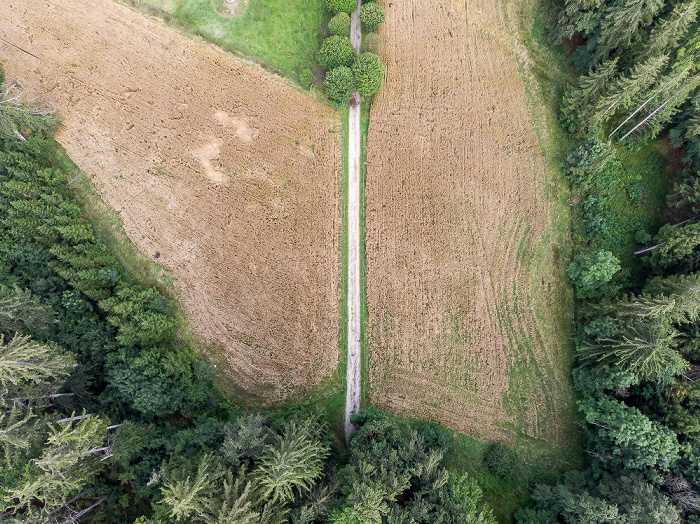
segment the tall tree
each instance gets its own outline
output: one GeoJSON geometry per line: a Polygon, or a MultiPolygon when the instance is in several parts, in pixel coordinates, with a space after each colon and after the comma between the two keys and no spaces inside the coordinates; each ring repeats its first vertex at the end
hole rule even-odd
{"type": "Polygon", "coordinates": [[[594,455],[598,457],[611,468],[622,466],[633,469],[639,469],[647,467],[657,467],[666,471],[678,458],[679,444],[675,435],[671,430],[657,422],[651,420],[634,407],[630,407],[621,402],[603,397],[598,399],[589,398],[578,402],[587,422],[593,426],[592,441],[594,455]]]}
{"type": "Polygon", "coordinates": [[[658,20],[652,28],[647,44],[640,51],[640,56],[651,57],[662,55],[675,49],[679,43],[685,36],[693,23],[696,20],[700,3],[696,0],[689,0],[685,2],[680,2],[676,4],[670,14],[664,18],[658,20]]]}
{"type": "Polygon", "coordinates": [[[0,285],[0,331],[24,332],[28,330],[43,331],[47,329],[54,320],[55,315],[51,307],[43,304],[33,297],[29,290],[23,290],[16,286],[10,287],[0,285]]]}
{"type": "Polygon", "coordinates": [[[0,337],[0,386],[6,389],[35,388],[44,389],[57,386],[57,381],[63,381],[73,370],[74,358],[56,345],[51,343],[40,343],[32,340],[29,336],[17,334],[7,343],[2,335],[0,337]]]}
{"type": "Polygon", "coordinates": [[[598,52],[598,57],[607,57],[614,50],[619,48],[623,49],[627,48],[636,36],[639,28],[650,24],[653,20],[655,15],[660,12],[664,5],[664,0],[615,0],[607,6],[604,19],[601,25],[598,52]]]}
{"type": "Polygon", "coordinates": [[[318,441],[317,435],[321,430],[321,426],[310,420],[303,422],[289,422],[282,435],[274,437],[274,442],[266,446],[259,460],[255,475],[261,487],[262,495],[269,505],[273,505],[279,502],[286,503],[294,500],[294,489],[301,493],[308,492],[313,486],[315,481],[320,477],[325,459],[329,453],[329,449],[327,445],[318,441]]]}
{"type": "Polygon", "coordinates": [[[65,422],[53,424],[49,428],[49,435],[41,456],[32,462],[20,485],[11,490],[6,500],[13,503],[14,508],[22,508],[33,502],[37,502],[43,505],[43,512],[48,513],[53,509],[62,505],[73,495],[77,494],[86,485],[107,465],[106,459],[110,454],[109,447],[104,445],[104,439],[107,435],[107,422],[99,417],[84,415],[80,417],[73,416],[65,422]]]}

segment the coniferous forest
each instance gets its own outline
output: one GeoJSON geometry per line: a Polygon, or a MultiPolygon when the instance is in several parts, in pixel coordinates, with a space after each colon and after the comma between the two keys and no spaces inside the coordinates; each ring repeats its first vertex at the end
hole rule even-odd
{"type": "Polygon", "coordinates": [[[586,428],[588,469],[568,472],[559,484],[535,486],[530,504],[517,512],[517,522],[640,523],[700,522],[700,311],[700,226],[698,222],[700,166],[700,36],[697,1],[613,0],[609,2],[565,0],[553,16],[549,35],[551,45],[565,44],[578,79],[565,89],[560,107],[561,123],[573,142],[560,165],[572,188],[575,253],[566,271],[576,289],[575,356],[574,382],[586,428]]]}

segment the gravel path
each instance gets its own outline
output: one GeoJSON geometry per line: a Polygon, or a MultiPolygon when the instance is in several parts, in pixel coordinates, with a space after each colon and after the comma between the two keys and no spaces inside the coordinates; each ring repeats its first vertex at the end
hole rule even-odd
{"type": "MultiPolygon", "coordinates": [[[[355,92],[349,103],[349,130],[348,153],[349,180],[348,189],[348,342],[347,353],[348,357],[345,420],[345,433],[348,440],[354,428],[350,422],[350,415],[360,409],[361,351],[360,296],[360,142],[360,115],[361,109],[359,92],[355,92]]],[[[361,40],[361,27],[359,19],[361,0],[358,0],[356,11],[351,14],[351,42],[359,55],[361,40]]]]}

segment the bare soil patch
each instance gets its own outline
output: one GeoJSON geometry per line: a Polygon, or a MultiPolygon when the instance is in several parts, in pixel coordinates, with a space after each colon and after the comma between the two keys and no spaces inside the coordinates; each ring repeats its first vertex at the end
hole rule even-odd
{"type": "Polygon", "coordinates": [[[286,85],[212,49],[200,45],[110,0],[9,0],[0,19],[0,36],[39,58],[2,43],[0,53],[8,77],[20,81],[27,97],[37,96],[55,105],[64,122],[57,138],[77,165],[88,173],[106,203],[119,212],[127,234],[144,253],[173,272],[181,301],[195,333],[205,342],[223,346],[227,373],[239,390],[261,402],[279,401],[302,392],[336,373],[338,361],[338,197],[337,174],[341,164],[339,121],[332,110],[286,85]]]}
{"type": "Polygon", "coordinates": [[[368,139],[366,208],[368,344],[371,401],[399,413],[437,422],[481,438],[511,440],[520,434],[553,444],[565,441],[571,414],[570,358],[564,340],[570,328],[563,272],[557,257],[561,235],[553,228],[560,206],[548,194],[553,174],[547,167],[535,133],[515,52],[523,49],[500,0],[470,0],[466,2],[424,0],[382,1],[388,19],[379,29],[384,42],[385,83],[372,107],[368,139]]]}

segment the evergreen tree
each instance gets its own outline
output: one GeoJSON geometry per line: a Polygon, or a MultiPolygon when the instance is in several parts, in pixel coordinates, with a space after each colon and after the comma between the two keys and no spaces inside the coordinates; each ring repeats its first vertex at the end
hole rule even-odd
{"type": "Polygon", "coordinates": [[[618,58],[613,58],[602,63],[587,75],[582,75],[575,86],[569,86],[564,95],[562,103],[562,112],[566,115],[576,115],[584,124],[592,119],[592,109],[598,104],[601,97],[608,91],[615,80],[617,70],[618,58]]]}
{"type": "Polygon", "coordinates": [[[660,12],[664,5],[664,0],[615,0],[607,6],[601,26],[598,53],[598,57],[606,57],[615,49],[624,49],[628,47],[636,36],[639,28],[649,25],[653,20],[655,15],[660,12]]]}
{"type": "Polygon", "coordinates": [[[680,41],[684,38],[692,24],[696,20],[700,3],[696,0],[689,0],[685,2],[680,2],[676,4],[670,14],[666,17],[657,21],[651,31],[648,42],[640,52],[641,56],[651,57],[663,55],[674,50],[680,41]]]}
{"type": "Polygon", "coordinates": [[[653,56],[649,60],[633,67],[628,76],[620,75],[599,97],[594,111],[588,120],[588,127],[593,128],[608,120],[619,110],[626,110],[640,92],[648,89],[655,81],[660,72],[668,62],[668,56],[653,56]]]}
{"type": "Polygon", "coordinates": [[[636,408],[628,406],[620,402],[603,397],[598,399],[585,399],[578,402],[587,422],[593,426],[591,442],[595,456],[599,457],[608,468],[614,468],[622,466],[633,469],[639,469],[647,467],[657,467],[663,470],[668,470],[678,458],[679,444],[675,434],[669,429],[657,422],[649,419],[636,408]]]}
{"type": "Polygon", "coordinates": [[[105,460],[110,454],[109,447],[103,445],[103,440],[106,436],[106,422],[97,416],[84,415],[80,417],[73,416],[65,422],[49,425],[49,436],[41,456],[32,462],[20,485],[12,489],[6,499],[17,509],[22,508],[35,501],[42,504],[44,513],[62,505],[72,496],[76,494],[97,476],[99,472],[107,466],[105,460]]]}
{"type": "Polygon", "coordinates": [[[678,331],[671,327],[666,320],[656,320],[646,322],[631,322],[623,324],[617,336],[613,339],[604,339],[594,343],[584,343],[578,350],[579,359],[583,362],[594,362],[598,364],[607,364],[616,368],[633,373],[639,380],[647,380],[669,384],[674,376],[688,369],[688,363],[678,352],[675,348],[678,344],[678,331]]]}
{"type": "Polygon", "coordinates": [[[656,245],[651,253],[650,260],[651,265],[658,269],[669,269],[673,268],[684,269],[694,269],[693,264],[690,258],[693,254],[700,244],[700,223],[688,224],[682,226],[668,225],[663,226],[655,238],[656,245]]]}
{"type": "Polygon", "coordinates": [[[22,290],[16,286],[11,287],[0,286],[0,330],[6,332],[10,331],[14,332],[31,330],[38,331],[45,331],[53,323],[55,314],[51,308],[43,304],[33,297],[29,290],[22,290]]]}
{"type": "Polygon", "coordinates": [[[256,478],[261,487],[263,497],[269,506],[279,502],[286,503],[294,500],[294,489],[301,493],[308,492],[320,476],[323,468],[323,463],[329,452],[328,445],[319,442],[314,437],[321,431],[321,427],[310,420],[301,423],[293,422],[288,424],[281,436],[275,436],[273,443],[267,445],[259,458],[255,472],[256,478]]]}
{"type": "Polygon", "coordinates": [[[57,346],[51,343],[39,343],[24,335],[17,334],[7,343],[2,336],[0,336],[0,386],[6,389],[19,390],[23,388],[38,388],[43,390],[49,387],[55,387],[57,381],[62,381],[73,371],[74,359],[57,346]]]}

